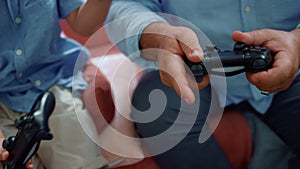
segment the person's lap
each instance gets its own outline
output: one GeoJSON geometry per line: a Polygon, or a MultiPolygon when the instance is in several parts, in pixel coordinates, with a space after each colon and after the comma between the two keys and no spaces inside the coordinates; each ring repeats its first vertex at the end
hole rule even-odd
{"type": "MultiPolygon", "coordinates": [[[[205,143],[199,143],[199,135],[203,126],[210,108],[210,89],[209,87],[199,93],[201,99],[200,106],[197,104],[190,106],[183,102],[172,89],[167,87],[160,81],[158,72],[154,71],[146,74],[148,75],[142,77],[139,84],[135,90],[132,101],[133,108],[132,117],[134,121],[139,120],[147,120],[147,118],[152,116],[140,112],[147,111],[151,106],[152,112],[158,113],[161,110],[155,110],[155,107],[159,107],[164,108],[162,114],[154,120],[148,123],[136,123],[137,130],[145,140],[145,141],[150,153],[154,155],[155,159],[162,168],[167,169],[204,168],[202,169],[219,168],[226,169],[231,167],[224,153],[216,141],[214,137],[210,137],[205,143]],[[157,137],[158,135],[162,137],[149,141],[146,139],[157,137]],[[164,103],[163,99],[167,101],[166,107],[159,105],[164,103]],[[166,150],[164,149],[172,144],[175,146],[166,150]],[[150,93],[155,89],[159,89],[158,92],[150,93]],[[164,96],[160,95],[164,92],[164,96]],[[198,114],[198,109],[200,109],[198,114]]],[[[195,102],[199,103],[199,100],[195,102]]]]}
{"type": "Polygon", "coordinates": [[[296,157],[291,159],[289,163],[289,169],[296,169],[300,168],[300,131],[299,133],[300,125],[300,76],[298,76],[290,87],[286,90],[275,95],[273,102],[271,106],[267,112],[262,118],[271,129],[285,142],[296,155],[296,157]]]}
{"type": "Polygon", "coordinates": [[[93,139],[97,138],[98,134],[95,126],[87,110],[84,108],[82,100],[78,97],[75,97],[70,90],[62,87],[56,86],[50,89],[50,91],[53,92],[56,98],[56,105],[53,113],[49,120],[49,125],[54,137],[53,140],[41,142],[40,148],[38,152],[38,155],[44,165],[48,168],[83,168],[95,162],[95,160],[101,161],[98,167],[104,166],[108,163],[101,155],[99,146],[95,143],[93,139]]]}

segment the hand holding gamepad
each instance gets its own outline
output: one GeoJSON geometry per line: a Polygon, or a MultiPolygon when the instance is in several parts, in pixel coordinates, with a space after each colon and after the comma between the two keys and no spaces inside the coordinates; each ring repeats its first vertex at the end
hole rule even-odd
{"type": "Polygon", "coordinates": [[[247,45],[241,42],[237,42],[234,46],[233,51],[221,51],[214,47],[208,46],[204,51],[205,54],[203,62],[199,63],[195,63],[190,61],[185,58],[184,59],[185,62],[191,70],[197,82],[200,83],[204,75],[210,73],[208,74],[219,75],[232,76],[246,71],[255,73],[256,72],[265,71],[272,67],[273,60],[273,56],[271,55],[270,50],[264,47],[247,45]]]}
{"type": "Polygon", "coordinates": [[[2,161],[3,169],[25,169],[27,163],[31,158],[37,151],[39,147],[41,140],[49,140],[53,138],[53,137],[48,126],[48,120],[54,109],[55,105],[55,97],[51,92],[47,92],[39,96],[30,113],[17,119],[14,124],[14,127],[18,129],[16,136],[12,136],[7,139],[3,141],[2,146],[9,152],[9,156],[7,160],[2,161]]]}

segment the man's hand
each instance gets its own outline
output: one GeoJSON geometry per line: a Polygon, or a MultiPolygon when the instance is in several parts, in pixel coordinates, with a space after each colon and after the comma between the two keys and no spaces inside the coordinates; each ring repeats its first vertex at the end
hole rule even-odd
{"type": "Polygon", "coordinates": [[[187,57],[190,61],[197,62],[202,61],[203,57],[203,53],[196,35],[191,29],[184,27],[177,27],[164,23],[151,23],[143,32],[140,42],[140,46],[142,50],[143,57],[147,59],[153,60],[157,60],[159,65],[160,75],[162,81],[165,85],[170,87],[174,89],[180,97],[181,97],[189,104],[193,104],[195,100],[195,97],[192,90],[202,89],[208,85],[209,81],[208,75],[204,77],[202,82],[197,85],[192,85],[193,77],[187,74],[184,63],[182,59],[183,57],[187,57]]]}
{"type": "Polygon", "coordinates": [[[257,45],[264,46],[270,49],[274,55],[274,62],[272,68],[267,71],[256,73],[247,73],[247,77],[249,81],[262,91],[273,92],[277,92],[285,90],[289,87],[295,78],[297,74],[298,70],[300,66],[300,29],[289,32],[274,30],[266,29],[261,30],[257,30],[250,32],[244,33],[237,31],[232,34],[233,40],[243,42],[249,45],[257,45]]]}

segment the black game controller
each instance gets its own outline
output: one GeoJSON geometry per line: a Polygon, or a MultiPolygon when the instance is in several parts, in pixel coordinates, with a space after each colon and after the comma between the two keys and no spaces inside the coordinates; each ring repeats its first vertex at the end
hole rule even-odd
{"type": "Polygon", "coordinates": [[[9,156],[7,160],[2,161],[3,169],[26,169],[26,164],[30,159],[37,151],[39,147],[41,140],[51,140],[53,137],[48,126],[48,120],[54,109],[55,105],[55,97],[51,92],[47,92],[40,95],[34,105],[31,112],[17,119],[14,124],[14,127],[18,129],[17,135],[12,136],[7,139],[3,141],[2,146],[9,152],[9,156]]]}
{"type": "Polygon", "coordinates": [[[232,76],[246,71],[256,73],[256,72],[265,71],[272,67],[273,61],[273,56],[270,51],[270,50],[264,47],[256,46],[251,46],[241,42],[237,42],[234,46],[233,51],[222,51],[218,50],[215,46],[207,46],[204,52],[204,58],[203,62],[198,63],[190,62],[185,56],[184,60],[185,62],[191,70],[195,78],[198,83],[202,82],[203,76],[206,74],[219,75],[232,76]]]}

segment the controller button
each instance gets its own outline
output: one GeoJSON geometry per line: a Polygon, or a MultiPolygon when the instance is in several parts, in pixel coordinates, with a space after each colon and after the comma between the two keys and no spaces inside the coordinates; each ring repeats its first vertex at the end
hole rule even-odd
{"type": "Polygon", "coordinates": [[[252,68],[253,72],[255,72],[262,71],[267,69],[267,64],[265,60],[261,59],[255,59],[252,64],[252,68]]]}
{"type": "Polygon", "coordinates": [[[29,123],[24,126],[25,130],[30,130],[31,129],[33,125],[30,123],[29,123]]]}
{"type": "Polygon", "coordinates": [[[251,52],[255,53],[260,52],[260,48],[252,47],[251,49],[250,47],[250,52],[251,52]]]}
{"type": "Polygon", "coordinates": [[[262,48],[259,46],[255,46],[255,49],[260,50],[262,48]]]}
{"type": "Polygon", "coordinates": [[[26,118],[22,117],[17,119],[16,118],[14,125],[14,127],[18,129],[18,128],[22,127],[24,123],[24,119],[26,118]]]}
{"type": "Polygon", "coordinates": [[[263,52],[264,54],[269,50],[267,48],[263,47],[260,49],[262,54],[263,52]]]}
{"type": "Polygon", "coordinates": [[[239,42],[235,43],[234,47],[234,51],[240,51],[246,47],[246,44],[242,42],[239,42]]]}
{"type": "Polygon", "coordinates": [[[197,82],[199,83],[204,79],[202,79],[204,75],[204,68],[200,63],[199,65],[195,65],[191,66],[191,70],[197,82]]]}
{"type": "Polygon", "coordinates": [[[34,120],[34,116],[30,115],[32,116],[28,116],[26,120],[28,122],[32,122],[34,120]]]}
{"type": "Polygon", "coordinates": [[[244,49],[243,47],[243,51],[244,53],[249,52],[249,47],[245,47],[244,49]]]}
{"type": "Polygon", "coordinates": [[[12,136],[7,139],[3,141],[2,146],[2,147],[8,151],[12,150],[12,147],[15,140],[15,136],[12,136]]]}
{"type": "Polygon", "coordinates": [[[244,57],[246,58],[244,59],[251,59],[252,57],[250,53],[245,53],[244,57]]]}

